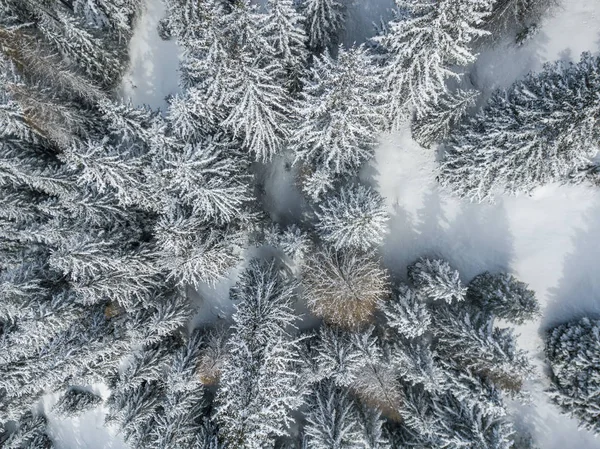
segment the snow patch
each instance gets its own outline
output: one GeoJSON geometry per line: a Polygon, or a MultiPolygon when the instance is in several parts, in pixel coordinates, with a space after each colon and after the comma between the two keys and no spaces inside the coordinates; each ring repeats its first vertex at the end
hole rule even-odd
{"type": "Polygon", "coordinates": [[[121,88],[121,95],[126,101],[130,101],[136,106],[146,105],[153,109],[166,110],[167,106],[166,98],[179,92],[179,75],[178,71],[180,51],[175,41],[163,41],[158,34],[158,26],[161,19],[165,16],[166,10],[162,0],[147,0],[142,14],[139,20],[129,45],[130,63],[130,68],[123,80],[121,88]]]}

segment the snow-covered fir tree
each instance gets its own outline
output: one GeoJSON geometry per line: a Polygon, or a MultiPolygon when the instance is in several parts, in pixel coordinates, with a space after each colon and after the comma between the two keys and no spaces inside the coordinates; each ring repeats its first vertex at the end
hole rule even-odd
{"type": "Polygon", "coordinates": [[[314,53],[319,53],[327,49],[332,50],[338,43],[338,39],[345,22],[346,4],[347,0],[302,0],[301,9],[305,19],[306,33],[308,37],[308,46],[314,53]]]}
{"type": "Polygon", "coordinates": [[[297,92],[301,90],[303,73],[308,62],[307,39],[304,28],[304,18],[297,10],[293,0],[268,0],[268,12],[261,27],[261,31],[274,50],[274,54],[282,63],[285,74],[285,84],[291,92],[297,92]]]}
{"type": "Polygon", "coordinates": [[[477,201],[490,200],[496,193],[505,192],[515,194],[521,192],[527,193],[539,186],[554,182],[580,182],[584,177],[577,172],[590,170],[590,165],[598,166],[590,160],[597,151],[598,132],[597,121],[599,107],[596,97],[600,82],[600,57],[584,53],[578,63],[557,62],[546,65],[541,72],[531,74],[516,82],[506,90],[498,90],[493,94],[485,108],[476,116],[466,121],[452,133],[446,145],[440,180],[456,194],[477,201]]]}
{"type": "Polygon", "coordinates": [[[388,301],[381,304],[388,326],[406,338],[413,338],[421,336],[428,328],[431,322],[431,317],[429,312],[426,307],[425,303],[416,292],[406,285],[401,285],[394,288],[392,298],[388,301]]]}
{"type": "Polygon", "coordinates": [[[17,424],[17,428],[15,432],[11,434],[7,440],[2,442],[3,448],[12,449],[52,449],[55,447],[47,432],[47,418],[42,414],[34,414],[28,411],[17,424]]]}
{"type": "Polygon", "coordinates": [[[477,276],[469,283],[467,294],[471,300],[476,301],[480,304],[483,309],[490,312],[496,316],[516,324],[522,324],[526,321],[530,321],[540,314],[540,306],[535,296],[535,292],[529,289],[527,284],[517,280],[514,276],[506,273],[493,274],[486,272],[477,276]]]}
{"type": "Polygon", "coordinates": [[[600,434],[599,414],[600,400],[598,393],[600,385],[600,322],[587,317],[559,325],[550,331],[546,339],[545,351],[551,370],[551,379],[552,383],[549,393],[553,401],[560,407],[563,412],[576,418],[581,427],[589,430],[596,434],[600,434]]]}
{"type": "Polygon", "coordinates": [[[474,107],[476,100],[479,96],[479,92],[474,90],[468,90],[458,89],[455,91],[448,91],[441,94],[436,103],[429,105],[426,114],[415,117],[412,123],[412,135],[422,146],[429,147],[436,142],[442,141],[446,139],[455,126],[459,125],[461,121],[469,110],[474,107]]]}
{"type": "Polygon", "coordinates": [[[216,123],[241,140],[243,148],[257,160],[268,161],[282,149],[289,132],[290,120],[289,105],[292,100],[288,91],[282,83],[286,73],[283,60],[277,56],[276,42],[268,30],[262,28],[264,18],[250,1],[222,2],[214,1],[200,2],[168,1],[170,13],[166,26],[184,48],[184,58],[181,68],[185,87],[196,87],[198,100],[209,107],[215,116],[216,123]]]}
{"type": "Polygon", "coordinates": [[[98,406],[102,401],[102,397],[90,391],[76,388],[69,388],[54,406],[52,410],[56,414],[63,417],[73,417],[85,412],[98,406]]]}
{"type": "Polygon", "coordinates": [[[249,265],[232,291],[232,298],[238,303],[233,318],[233,333],[228,343],[229,356],[223,364],[220,383],[216,398],[216,411],[215,418],[225,441],[230,445],[241,448],[257,448],[272,447],[277,437],[286,436],[292,421],[291,412],[301,406],[302,398],[296,388],[296,373],[294,366],[297,355],[297,344],[289,333],[296,318],[292,310],[297,284],[282,273],[274,262],[255,260],[249,265]]]}
{"type": "Polygon", "coordinates": [[[310,78],[307,80],[299,106],[297,125],[290,139],[290,145],[295,153],[296,162],[301,162],[309,166],[309,176],[303,183],[305,192],[314,200],[318,199],[329,187],[332,178],[356,173],[362,164],[373,156],[373,151],[377,141],[377,135],[383,125],[380,107],[382,98],[378,88],[379,84],[365,47],[354,47],[348,50],[341,48],[335,60],[328,51],[320,57],[315,57],[310,78]]]}
{"type": "Polygon", "coordinates": [[[460,273],[449,265],[446,261],[439,259],[433,259],[421,258],[408,268],[408,277],[415,287],[420,293],[433,300],[438,301],[442,300],[448,303],[456,301],[462,301],[466,295],[467,289],[463,285],[460,279],[460,273]]]}
{"type": "Polygon", "coordinates": [[[390,96],[387,108],[387,116],[394,128],[400,126],[408,111],[414,108],[419,117],[427,114],[431,105],[436,105],[443,94],[447,92],[446,80],[460,78],[460,69],[475,61],[476,56],[472,48],[472,41],[488,33],[483,29],[484,21],[491,11],[494,0],[478,0],[465,2],[461,0],[438,0],[432,1],[410,0],[396,0],[398,9],[396,18],[389,23],[387,32],[376,39],[387,54],[387,61],[383,69],[383,76],[390,96]]]}
{"type": "Polygon", "coordinates": [[[353,401],[350,397],[348,391],[336,386],[333,382],[325,381],[317,386],[312,396],[308,399],[309,409],[306,418],[307,422],[304,429],[306,436],[308,447],[318,449],[341,448],[339,449],[363,448],[362,439],[356,408],[353,401]]]}
{"type": "Polygon", "coordinates": [[[310,309],[315,315],[324,318],[327,322],[347,328],[354,328],[362,326],[372,320],[377,303],[387,297],[389,293],[387,273],[381,268],[378,258],[372,253],[364,253],[353,250],[337,251],[330,248],[323,248],[310,255],[302,274],[304,293],[310,309]]]}
{"type": "Polygon", "coordinates": [[[350,184],[342,187],[337,194],[327,197],[318,207],[315,212],[317,220],[315,224],[316,231],[322,239],[338,250],[355,248],[361,250],[367,250],[382,243],[385,235],[388,217],[383,200],[379,194],[369,187],[358,184],[350,184]]]}
{"type": "Polygon", "coordinates": [[[533,369],[527,357],[527,353],[517,348],[514,334],[510,328],[493,327],[494,317],[480,310],[468,306],[452,305],[444,305],[435,311],[433,322],[439,339],[438,350],[443,357],[450,357],[462,366],[490,378],[498,385],[509,391],[519,391],[523,381],[531,377],[533,373],[533,369]]]}
{"type": "Polygon", "coordinates": [[[518,32],[517,37],[522,33],[537,26],[547,13],[560,4],[557,0],[500,0],[495,3],[491,14],[486,20],[486,28],[490,29],[495,35],[498,32],[510,30],[518,32]]]}

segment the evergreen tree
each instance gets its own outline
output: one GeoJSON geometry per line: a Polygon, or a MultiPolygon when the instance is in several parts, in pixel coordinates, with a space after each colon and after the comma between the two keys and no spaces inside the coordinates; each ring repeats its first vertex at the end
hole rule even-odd
{"type": "Polygon", "coordinates": [[[577,175],[580,170],[589,171],[592,158],[597,148],[598,134],[597,119],[599,107],[595,100],[600,80],[600,57],[584,53],[579,63],[556,62],[546,65],[542,72],[530,75],[512,85],[509,89],[495,92],[482,112],[475,117],[466,121],[453,132],[445,148],[445,157],[440,176],[442,184],[451,188],[456,194],[477,201],[489,200],[498,192],[518,193],[531,191],[536,187],[553,182],[564,182],[581,180],[577,175]]]}
{"type": "Polygon", "coordinates": [[[426,113],[416,117],[412,124],[412,133],[415,139],[423,146],[428,147],[437,142],[445,140],[453,129],[459,124],[469,109],[473,108],[479,95],[479,91],[458,89],[455,91],[450,91],[440,94],[437,102],[428,106],[426,113]]]}
{"type": "Polygon", "coordinates": [[[509,391],[519,391],[523,380],[529,378],[533,372],[526,353],[516,347],[515,337],[511,329],[493,327],[493,317],[479,311],[464,307],[453,310],[450,306],[444,305],[438,309],[434,315],[434,323],[439,340],[438,351],[442,357],[450,357],[462,367],[472,370],[480,375],[489,377],[496,384],[509,391]]]}
{"type": "Polygon", "coordinates": [[[307,423],[304,429],[309,447],[317,449],[331,449],[362,448],[362,436],[355,405],[346,391],[335,386],[334,382],[324,382],[319,384],[309,400],[309,411],[306,417],[307,423]]]}
{"type": "Polygon", "coordinates": [[[315,53],[319,53],[327,49],[332,50],[338,43],[338,39],[344,25],[345,19],[345,0],[303,0],[302,7],[302,12],[305,18],[306,33],[308,37],[308,47],[315,53]]]}
{"type": "Polygon", "coordinates": [[[301,79],[307,63],[308,56],[306,47],[307,39],[304,29],[304,18],[296,9],[293,0],[269,0],[267,14],[261,27],[262,32],[274,51],[274,56],[281,60],[286,76],[286,82],[288,89],[292,92],[298,92],[301,88],[301,79]]]}
{"type": "Polygon", "coordinates": [[[526,321],[531,320],[540,314],[540,307],[535,295],[534,291],[528,289],[527,284],[519,281],[511,275],[506,273],[493,274],[486,272],[477,276],[469,283],[467,295],[470,299],[477,302],[482,308],[498,317],[516,324],[522,324],[526,321]]]}
{"type": "Polygon", "coordinates": [[[317,219],[315,226],[318,233],[322,239],[338,250],[353,248],[367,250],[382,243],[386,229],[386,225],[388,217],[382,199],[377,192],[368,187],[359,184],[342,187],[339,193],[324,200],[315,212],[317,219]]]}
{"type": "Polygon", "coordinates": [[[232,291],[232,298],[239,302],[233,317],[233,333],[228,344],[229,356],[223,365],[220,383],[216,398],[216,418],[221,434],[228,444],[240,448],[261,448],[273,446],[275,438],[285,436],[292,421],[290,413],[301,405],[302,399],[296,388],[296,375],[294,365],[297,354],[297,344],[292,340],[289,329],[295,319],[291,308],[297,283],[285,278],[273,262],[264,262],[253,260],[232,291]]]}
{"type": "Polygon", "coordinates": [[[390,96],[387,115],[395,129],[400,125],[408,110],[414,108],[418,117],[428,113],[429,105],[436,105],[440,98],[447,90],[446,83],[447,79],[460,79],[459,69],[472,63],[476,57],[470,45],[473,40],[487,33],[483,28],[485,18],[490,14],[493,0],[480,0],[465,2],[461,0],[439,0],[426,2],[418,0],[395,0],[398,7],[397,17],[388,24],[388,32],[377,39],[388,55],[383,74],[390,96]]]}
{"type": "Polygon", "coordinates": [[[69,388],[54,406],[53,411],[58,415],[64,417],[73,417],[98,406],[102,401],[101,397],[89,391],[75,388],[69,388]]]}
{"type": "Polygon", "coordinates": [[[53,449],[55,446],[47,434],[46,430],[47,426],[47,418],[43,415],[35,415],[28,411],[17,424],[17,429],[7,440],[3,442],[3,448],[10,449],[53,449]]]}
{"type": "Polygon", "coordinates": [[[462,285],[459,272],[451,268],[449,264],[445,261],[440,259],[430,259],[422,258],[408,267],[408,277],[418,291],[425,296],[437,301],[443,300],[448,303],[464,300],[467,289],[462,285]]]}
{"type": "Polygon", "coordinates": [[[547,12],[560,4],[555,0],[500,0],[495,3],[491,15],[486,19],[487,23],[487,28],[494,32],[511,30],[520,33],[538,25],[540,21],[547,12]]]}
{"type": "MultiPolygon", "coordinates": [[[[303,92],[303,98],[298,109],[298,125],[291,138],[291,148],[295,151],[296,160],[310,165],[314,173],[311,177],[327,174],[331,177],[357,172],[361,165],[372,157],[382,123],[380,112],[381,97],[378,88],[378,82],[368,56],[364,47],[354,47],[348,50],[340,49],[336,60],[327,52],[322,56],[314,59],[314,66],[303,92]]],[[[319,198],[325,190],[322,184],[309,179],[304,189],[313,199],[319,198]]]]}
{"type": "Polygon", "coordinates": [[[416,292],[405,285],[401,285],[393,290],[392,298],[388,301],[382,303],[380,307],[382,308],[385,315],[387,325],[392,329],[401,335],[409,339],[419,337],[425,333],[431,322],[431,316],[423,300],[418,296],[416,292]]]}
{"type": "Polygon", "coordinates": [[[588,429],[596,434],[600,434],[599,416],[600,404],[600,321],[586,318],[559,325],[550,331],[546,339],[545,351],[551,370],[552,385],[549,391],[551,398],[561,409],[565,413],[575,417],[582,428],[588,429]]]}
{"type": "Polygon", "coordinates": [[[334,328],[326,327],[321,327],[317,345],[315,359],[317,364],[320,377],[330,379],[337,385],[343,387],[348,387],[354,382],[365,362],[362,351],[355,344],[350,335],[334,328]]]}
{"type": "Polygon", "coordinates": [[[364,254],[354,251],[337,252],[326,248],[317,251],[309,257],[303,272],[303,285],[310,310],[316,315],[324,318],[327,322],[350,329],[362,326],[372,319],[377,303],[388,296],[387,274],[379,265],[377,258],[371,253],[364,254]]]}

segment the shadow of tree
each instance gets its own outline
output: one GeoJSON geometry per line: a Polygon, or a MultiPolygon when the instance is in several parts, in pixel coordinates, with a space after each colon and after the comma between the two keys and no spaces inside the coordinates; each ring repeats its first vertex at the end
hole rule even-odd
{"type": "Polygon", "coordinates": [[[600,317],[600,272],[598,268],[600,253],[600,200],[596,200],[585,216],[585,228],[578,230],[573,237],[573,249],[564,258],[562,275],[556,287],[549,290],[549,298],[544,315],[541,331],[545,331],[561,323],[586,316],[600,317]]]}

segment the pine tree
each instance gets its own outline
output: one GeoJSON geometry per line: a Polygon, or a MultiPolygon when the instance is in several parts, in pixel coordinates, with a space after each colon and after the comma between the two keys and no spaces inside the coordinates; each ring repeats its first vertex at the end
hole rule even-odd
{"type": "Polygon", "coordinates": [[[408,267],[408,276],[418,292],[436,301],[443,300],[448,303],[464,300],[467,289],[462,285],[459,272],[451,268],[449,264],[445,261],[440,259],[430,259],[422,258],[408,267]]]}
{"type": "Polygon", "coordinates": [[[307,423],[304,429],[309,447],[317,449],[328,449],[333,448],[340,449],[364,447],[361,443],[362,437],[356,409],[347,392],[335,386],[334,382],[324,382],[319,384],[309,400],[309,411],[306,417],[307,423]]]}
{"type": "Polygon", "coordinates": [[[345,19],[345,5],[344,0],[303,0],[302,7],[302,12],[305,18],[306,33],[308,37],[308,47],[315,53],[320,53],[327,49],[332,50],[338,43],[338,39],[344,25],[345,19]]]}
{"type": "Polygon", "coordinates": [[[354,251],[337,252],[326,248],[317,251],[308,258],[303,274],[303,285],[310,310],[316,315],[324,318],[326,322],[350,329],[362,326],[372,320],[377,303],[388,296],[387,274],[379,265],[377,258],[371,253],[364,254],[354,251]]]}
{"type": "Polygon", "coordinates": [[[475,106],[476,99],[480,96],[479,91],[458,89],[454,92],[450,91],[442,93],[435,104],[430,104],[425,113],[416,117],[412,124],[412,133],[415,139],[423,146],[428,147],[435,143],[446,139],[455,126],[459,125],[461,121],[468,111],[475,106]]]}
{"type": "Polygon", "coordinates": [[[317,219],[315,226],[318,233],[322,239],[338,250],[355,248],[361,250],[367,250],[381,244],[384,238],[388,218],[383,201],[377,192],[368,187],[359,184],[345,186],[334,196],[330,196],[321,203],[315,212],[317,219]]]}
{"type": "Polygon", "coordinates": [[[216,418],[221,434],[228,444],[241,448],[256,448],[271,447],[276,437],[285,436],[292,421],[290,413],[300,405],[302,400],[296,388],[296,373],[293,368],[297,354],[297,346],[288,331],[295,318],[291,309],[296,283],[284,278],[273,262],[264,262],[253,260],[232,291],[232,299],[239,301],[234,317],[233,333],[228,344],[230,356],[224,363],[216,399],[216,418]]]}
{"type": "MultiPolygon", "coordinates": [[[[332,177],[357,172],[361,165],[372,157],[382,123],[380,111],[381,98],[376,77],[371,63],[364,47],[354,47],[348,50],[340,49],[336,60],[327,52],[322,56],[314,59],[314,66],[311,72],[311,79],[307,81],[298,112],[298,125],[291,138],[291,148],[295,151],[296,161],[306,163],[313,167],[314,175],[322,172],[332,177]]],[[[321,196],[323,189],[313,189],[305,187],[305,191],[315,199],[321,196]]]]}
{"type": "Polygon", "coordinates": [[[461,0],[441,0],[424,2],[419,0],[395,0],[399,9],[396,18],[389,23],[388,32],[377,39],[389,56],[384,69],[384,77],[390,97],[387,115],[394,129],[400,125],[408,110],[415,108],[418,117],[426,114],[430,105],[435,105],[443,94],[447,91],[446,80],[460,78],[459,69],[472,63],[476,57],[470,45],[473,40],[488,33],[483,30],[484,20],[491,12],[493,0],[480,0],[465,2],[461,0]]]}
{"type": "Polygon", "coordinates": [[[600,434],[599,416],[600,404],[599,388],[600,384],[600,321],[586,318],[559,325],[550,331],[546,339],[545,351],[551,370],[552,385],[549,391],[550,396],[563,412],[575,417],[582,428],[590,430],[596,434],[600,434]]]}
{"type": "Polygon", "coordinates": [[[540,306],[535,296],[535,292],[528,289],[527,284],[519,281],[512,275],[505,273],[493,274],[486,272],[477,276],[469,283],[467,295],[469,299],[475,301],[485,310],[500,318],[516,324],[522,324],[526,321],[531,320],[540,314],[540,306]]]}
{"type": "Polygon", "coordinates": [[[419,337],[425,333],[431,323],[431,316],[423,300],[418,296],[416,292],[405,285],[401,285],[393,290],[392,298],[388,301],[382,303],[381,306],[385,315],[387,325],[392,329],[401,335],[410,339],[419,337]]]}
{"type": "Polygon", "coordinates": [[[98,406],[102,401],[101,397],[89,391],[75,388],[69,388],[54,406],[53,408],[53,412],[62,417],[73,417],[98,406]]]}
{"type": "Polygon", "coordinates": [[[441,183],[459,195],[477,201],[489,200],[498,192],[516,193],[531,192],[534,188],[553,182],[567,182],[580,180],[576,175],[579,170],[588,170],[597,147],[598,135],[597,119],[599,107],[595,97],[600,83],[600,57],[584,53],[579,63],[557,62],[546,65],[542,72],[530,75],[512,85],[509,89],[495,92],[482,112],[464,123],[452,134],[445,148],[445,154],[440,177],[441,183]]]}
{"type": "Polygon", "coordinates": [[[287,86],[291,92],[298,92],[301,87],[301,79],[307,62],[308,56],[306,47],[307,39],[304,29],[304,18],[296,9],[293,0],[269,0],[267,14],[261,26],[261,31],[272,48],[276,57],[281,60],[286,74],[287,86]]]}

